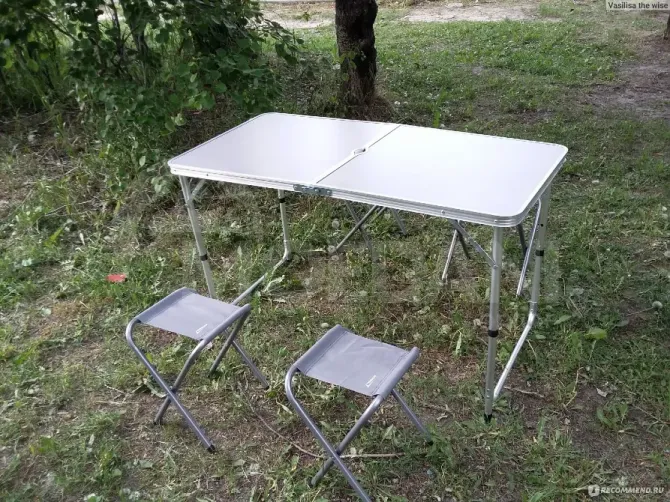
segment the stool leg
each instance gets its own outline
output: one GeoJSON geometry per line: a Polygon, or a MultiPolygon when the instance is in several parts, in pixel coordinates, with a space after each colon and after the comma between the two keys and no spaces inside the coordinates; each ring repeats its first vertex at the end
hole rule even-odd
{"type": "MultiPolygon", "coordinates": [[[[226,339],[215,360],[209,370],[209,376],[216,371],[222,359],[225,355],[238,333],[246,319],[248,316],[247,314],[238,321],[230,335],[226,339]]],[[[228,328],[221,334],[225,334],[229,328],[228,328]]]]}
{"type": "Polygon", "coordinates": [[[396,389],[394,389],[390,392],[400,405],[403,410],[410,420],[429,441],[432,439],[428,431],[416,415],[410,408],[396,389]]]}
{"type": "Polygon", "coordinates": [[[285,391],[290,404],[308,427],[318,441],[330,456],[341,471],[350,485],[361,499],[365,502],[373,502],[360,485],[351,472],[342,461],[338,454],[319,429],[295,397],[292,388],[292,380],[297,370],[296,366],[292,366],[287,373],[285,380],[285,391]]]}
{"type": "MultiPolygon", "coordinates": [[[[202,349],[204,348],[204,344],[200,343],[189,356],[184,366],[177,377],[171,388],[173,393],[176,394],[181,386],[189,370],[190,370],[202,349]]],[[[162,404],[154,419],[154,423],[157,425],[161,423],[162,419],[168,408],[171,402],[170,396],[166,396],[164,399],[162,404]]]]}
{"type": "Polygon", "coordinates": [[[237,342],[238,341],[233,340],[232,345],[233,347],[238,353],[245,363],[250,369],[254,375],[261,383],[265,389],[269,389],[269,384],[264,376],[251,359],[237,342]]]}
{"type": "Polygon", "coordinates": [[[232,343],[232,337],[228,336],[211,367],[208,373],[209,377],[217,370],[220,363],[232,343]]]}
{"type": "Polygon", "coordinates": [[[220,364],[221,361],[231,346],[236,350],[245,363],[250,369],[254,375],[261,383],[265,389],[269,388],[269,384],[263,375],[243,349],[240,346],[235,339],[238,333],[248,316],[248,314],[239,320],[232,333],[228,336],[215,360],[212,365],[209,371],[209,375],[215,372],[220,364]]]}
{"type": "Polygon", "coordinates": [[[158,383],[170,399],[175,405],[180,413],[185,419],[192,430],[204,446],[212,453],[215,449],[213,443],[208,439],[202,430],[186,408],[180,402],[175,394],[153,366],[148,360],[145,355],[135,343],[132,337],[132,332],[135,324],[140,322],[134,319],[128,325],[126,329],[126,339],[131,348],[143,364],[149,371],[152,376],[158,383]]]}
{"type": "MultiPolygon", "coordinates": [[[[347,446],[360,431],[363,426],[367,423],[382,403],[384,399],[377,397],[363,413],[354,426],[340,443],[335,450],[339,456],[347,446]]],[[[310,483],[311,486],[315,486],[323,477],[332,466],[335,460],[331,457],[324,464],[314,477],[312,479],[310,483]]]]}

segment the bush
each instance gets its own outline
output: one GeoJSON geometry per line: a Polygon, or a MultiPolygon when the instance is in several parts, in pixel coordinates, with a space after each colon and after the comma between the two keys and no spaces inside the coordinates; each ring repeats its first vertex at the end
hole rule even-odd
{"type": "MultiPolygon", "coordinates": [[[[138,168],[148,167],[156,153],[155,144],[184,124],[187,111],[210,109],[220,96],[233,101],[245,113],[256,113],[267,108],[279,92],[279,85],[264,57],[264,50],[273,49],[280,58],[290,64],[296,63],[299,41],[278,25],[263,18],[257,3],[241,0],[200,0],[196,2],[175,0],[50,0],[0,0],[0,58],[1,76],[0,107],[16,111],[26,107],[51,110],[56,105],[76,103],[82,120],[94,127],[103,149],[108,139],[114,137],[114,148],[129,151],[138,168]]],[[[160,179],[154,179],[154,185],[159,191],[163,185],[160,179]]]]}

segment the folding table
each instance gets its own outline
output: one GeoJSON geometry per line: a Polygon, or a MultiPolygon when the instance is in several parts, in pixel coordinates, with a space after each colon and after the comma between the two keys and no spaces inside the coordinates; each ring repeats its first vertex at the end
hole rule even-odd
{"type": "MultiPolygon", "coordinates": [[[[271,113],[258,116],[169,161],[171,172],[179,176],[210,296],[215,297],[213,279],[194,204],[195,195],[207,180],[278,189],[285,253],[274,269],[290,260],[291,248],[285,199],[286,190],[445,218],[484,256],[490,267],[491,277],[485,400],[485,419],[490,421],[494,403],[537,317],[542,262],[544,254],[551,183],[564,162],[568,149],[562,145],[403,125],[271,113]],[[495,382],[495,368],[499,323],[499,307],[504,228],[518,226],[536,204],[537,208],[528,248],[534,249],[535,261],[527,322],[499,379],[495,382]],[[491,252],[486,252],[458,221],[494,227],[491,252]],[[200,180],[192,191],[190,178],[200,180]]],[[[253,292],[267,276],[267,272],[238,297],[235,304],[253,292]]],[[[516,293],[521,294],[530,252],[528,252],[516,293]]]]}

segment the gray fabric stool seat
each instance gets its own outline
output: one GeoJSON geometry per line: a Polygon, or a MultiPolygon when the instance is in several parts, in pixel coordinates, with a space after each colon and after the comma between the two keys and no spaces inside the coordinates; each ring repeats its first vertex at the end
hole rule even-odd
{"type": "Polygon", "coordinates": [[[393,396],[415,426],[430,440],[429,433],[395,388],[397,384],[419,356],[419,351],[416,347],[409,351],[381,342],[362,337],[338,325],[330,330],[293,364],[286,375],[285,388],[290,403],[328,454],[329,458],[311,481],[313,487],[335,463],[352,487],[363,501],[371,500],[350,471],[341,460],[340,455],[389,395],[393,396]],[[293,378],[298,372],[306,376],[328,383],[342,387],[374,399],[336,449],[330,444],[316,424],[297,400],[292,389],[293,378]]]}
{"type": "Polygon", "coordinates": [[[250,313],[250,305],[238,306],[200,295],[191,289],[182,288],[167,296],[132,319],[126,327],[126,338],[129,345],[167,395],[153,422],[159,424],[171,403],[173,403],[206,448],[210,451],[214,451],[214,446],[194,419],[178,399],[176,395],[188,372],[203,349],[217,337],[229,333],[210,370],[210,374],[217,369],[224,355],[231,346],[236,350],[255,375],[267,389],[268,384],[265,378],[237,342],[236,337],[250,313]],[[188,358],[184,366],[171,387],[167,384],[134,341],[133,330],[139,324],[144,324],[190,338],[199,342],[188,358]]]}

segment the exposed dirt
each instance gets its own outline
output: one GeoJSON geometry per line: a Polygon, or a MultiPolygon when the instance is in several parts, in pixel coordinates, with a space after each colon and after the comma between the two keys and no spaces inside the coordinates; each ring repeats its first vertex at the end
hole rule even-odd
{"type": "Polygon", "coordinates": [[[485,22],[511,20],[517,21],[533,19],[538,5],[526,4],[490,4],[465,6],[461,3],[448,3],[440,5],[421,5],[413,7],[403,19],[412,22],[443,22],[464,21],[485,22]]]}
{"type": "Polygon", "coordinates": [[[598,86],[586,96],[587,102],[598,108],[609,110],[618,110],[630,112],[644,119],[658,119],[670,121],[670,42],[662,40],[658,33],[653,33],[648,39],[642,40],[639,46],[645,48],[641,55],[640,60],[624,65],[620,70],[618,75],[619,79],[615,85],[604,85],[598,86]]]}
{"type": "MultiPolygon", "coordinates": [[[[538,4],[504,4],[490,3],[478,5],[465,5],[461,3],[429,3],[412,6],[402,20],[412,22],[445,22],[462,21],[487,22],[509,20],[531,20],[536,18],[538,4]]],[[[288,29],[313,29],[334,24],[334,7],[330,4],[320,4],[316,6],[303,4],[282,5],[272,4],[266,4],[265,9],[266,17],[281,24],[288,29]]]]}

